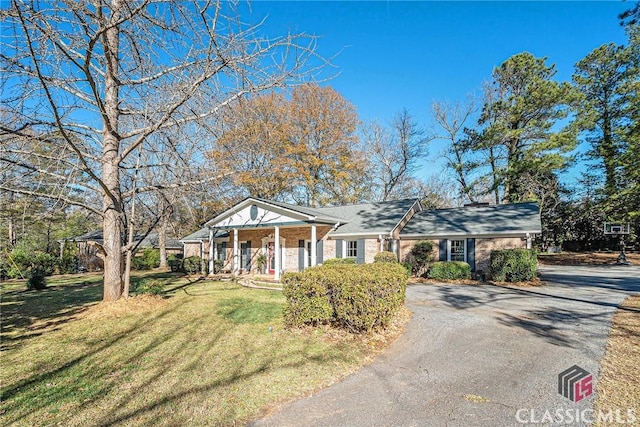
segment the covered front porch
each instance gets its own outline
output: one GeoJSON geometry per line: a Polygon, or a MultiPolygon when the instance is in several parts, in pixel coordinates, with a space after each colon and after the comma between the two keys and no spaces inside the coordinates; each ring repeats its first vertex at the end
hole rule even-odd
{"type": "Polygon", "coordinates": [[[306,268],[320,264],[324,258],[325,238],[330,231],[340,223],[338,220],[317,215],[312,209],[296,207],[284,204],[276,204],[258,199],[249,198],[205,224],[209,227],[209,271],[213,271],[216,260],[223,262],[227,270],[236,276],[242,274],[266,274],[278,281],[284,271],[301,271],[306,268]],[[221,235],[220,231],[226,231],[226,242],[219,242],[214,236],[221,235]]]}

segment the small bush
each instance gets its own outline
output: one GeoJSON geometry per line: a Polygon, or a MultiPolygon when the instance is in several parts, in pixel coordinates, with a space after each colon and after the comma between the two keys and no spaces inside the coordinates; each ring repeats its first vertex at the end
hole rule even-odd
{"type": "Polygon", "coordinates": [[[44,276],[49,276],[53,275],[57,267],[58,259],[54,256],[48,253],[44,252],[36,252],[33,256],[31,263],[30,269],[32,274],[36,274],[44,276]]]}
{"type": "Polygon", "coordinates": [[[432,261],[433,249],[434,243],[430,241],[420,241],[411,250],[407,256],[405,261],[411,265],[411,273],[417,276],[423,276],[429,268],[429,265],[432,261]]]}
{"type": "Polygon", "coordinates": [[[397,257],[393,252],[387,251],[383,251],[378,253],[374,256],[374,262],[381,262],[394,263],[398,262],[398,258],[397,257]]]}
{"type": "Polygon", "coordinates": [[[537,254],[535,250],[531,249],[509,249],[505,250],[496,250],[492,251],[490,264],[491,276],[493,280],[503,282],[511,282],[530,281],[535,279],[537,274],[537,254]]]}
{"type": "Polygon", "coordinates": [[[427,277],[431,279],[446,280],[469,279],[471,278],[471,269],[469,263],[458,261],[442,261],[433,263],[429,269],[427,277]]]}
{"type": "Polygon", "coordinates": [[[183,264],[182,255],[180,254],[172,254],[167,258],[167,262],[169,267],[172,272],[178,272],[183,271],[183,267],[182,262],[183,264]]]}
{"type": "Polygon", "coordinates": [[[160,255],[158,249],[149,248],[145,248],[141,254],[132,257],[132,265],[133,269],[138,270],[148,270],[153,269],[159,267],[160,263],[160,255]]]}
{"type": "Polygon", "coordinates": [[[282,278],[282,282],[284,287],[283,293],[288,302],[284,312],[284,316],[285,324],[290,326],[299,327],[305,325],[315,325],[328,323],[332,319],[333,309],[329,302],[328,291],[326,285],[326,281],[319,269],[313,268],[305,271],[306,274],[300,273],[285,273],[282,278]]]}
{"type": "Polygon", "coordinates": [[[37,273],[32,273],[29,277],[27,281],[27,290],[42,290],[46,288],[46,281],[45,277],[42,273],[36,272],[37,273]]]}
{"type": "Polygon", "coordinates": [[[334,326],[343,328],[353,332],[366,332],[376,328],[383,328],[387,326],[404,301],[407,276],[405,268],[398,263],[378,263],[357,265],[340,263],[314,267],[298,273],[284,275],[285,286],[284,293],[288,303],[285,309],[285,321],[288,326],[300,326],[306,324],[315,324],[331,322],[334,326]]]}
{"type": "Polygon", "coordinates": [[[157,280],[150,279],[146,279],[139,282],[136,286],[136,293],[139,294],[160,295],[164,293],[165,284],[157,280]]]}
{"type": "Polygon", "coordinates": [[[351,264],[356,264],[356,262],[355,258],[332,258],[323,261],[323,265],[332,265],[351,264]]]}
{"type": "Polygon", "coordinates": [[[198,274],[201,272],[202,263],[202,259],[197,256],[191,256],[193,257],[188,257],[184,259],[183,264],[184,271],[189,275],[198,274]]]}

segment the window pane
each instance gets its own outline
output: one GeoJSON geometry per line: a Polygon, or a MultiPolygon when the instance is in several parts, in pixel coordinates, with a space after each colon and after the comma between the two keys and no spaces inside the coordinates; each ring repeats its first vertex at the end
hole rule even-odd
{"type": "Polygon", "coordinates": [[[465,261],[465,249],[464,240],[451,240],[451,250],[450,261],[465,261]]]}
{"type": "Polygon", "coordinates": [[[347,257],[350,258],[356,258],[357,256],[357,241],[348,241],[347,244],[347,257]]]}

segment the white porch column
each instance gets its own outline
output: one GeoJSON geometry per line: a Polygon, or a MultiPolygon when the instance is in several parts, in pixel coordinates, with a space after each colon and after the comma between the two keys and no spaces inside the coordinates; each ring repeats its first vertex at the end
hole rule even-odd
{"type": "Polygon", "coordinates": [[[209,252],[208,256],[209,256],[208,262],[209,268],[209,273],[211,276],[214,272],[214,261],[215,257],[214,250],[215,250],[213,241],[213,237],[214,233],[212,228],[209,231],[209,252]]]}
{"type": "Polygon", "coordinates": [[[238,246],[238,231],[237,229],[233,229],[233,275],[237,275],[239,271],[238,246]]]}
{"type": "Polygon", "coordinates": [[[274,230],[274,243],[275,257],[275,261],[274,280],[280,280],[281,268],[280,237],[279,227],[275,225],[274,230]]]}
{"type": "Polygon", "coordinates": [[[312,223],[311,228],[311,254],[310,252],[311,261],[310,266],[314,266],[316,265],[317,257],[317,246],[316,225],[312,223]]]}

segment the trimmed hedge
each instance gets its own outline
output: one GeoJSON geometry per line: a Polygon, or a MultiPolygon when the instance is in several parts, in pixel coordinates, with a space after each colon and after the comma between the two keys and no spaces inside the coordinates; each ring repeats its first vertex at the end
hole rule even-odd
{"type": "Polygon", "coordinates": [[[315,325],[328,323],[332,319],[333,309],[329,301],[328,290],[327,284],[328,280],[324,271],[319,267],[307,269],[302,273],[285,273],[282,278],[283,287],[283,293],[287,301],[287,305],[284,310],[285,324],[292,326],[301,326],[306,324],[315,325]]]}
{"type": "Polygon", "coordinates": [[[333,265],[352,264],[356,264],[356,259],[354,258],[332,258],[323,261],[323,265],[333,265]]]}
{"type": "Polygon", "coordinates": [[[441,280],[446,279],[450,280],[463,279],[471,279],[471,269],[469,263],[458,261],[442,261],[440,262],[436,262],[432,264],[428,272],[427,277],[431,279],[439,279],[441,280]]]}
{"type": "Polygon", "coordinates": [[[505,250],[494,250],[491,254],[490,270],[492,279],[496,281],[505,282],[517,282],[534,280],[537,275],[537,252],[532,249],[509,249],[505,250]]]}
{"type": "Polygon", "coordinates": [[[374,256],[374,262],[381,262],[394,263],[398,262],[398,258],[397,257],[393,252],[387,251],[383,251],[378,253],[374,256]]]}
{"type": "Polygon", "coordinates": [[[283,276],[284,294],[287,299],[287,305],[285,309],[285,324],[290,327],[331,323],[335,326],[357,333],[388,326],[394,315],[404,303],[407,276],[405,268],[400,263],[376,263],[359,265],[345,264],[324,265],[308,269],[300,273],[288,273],[283,276]]]}

